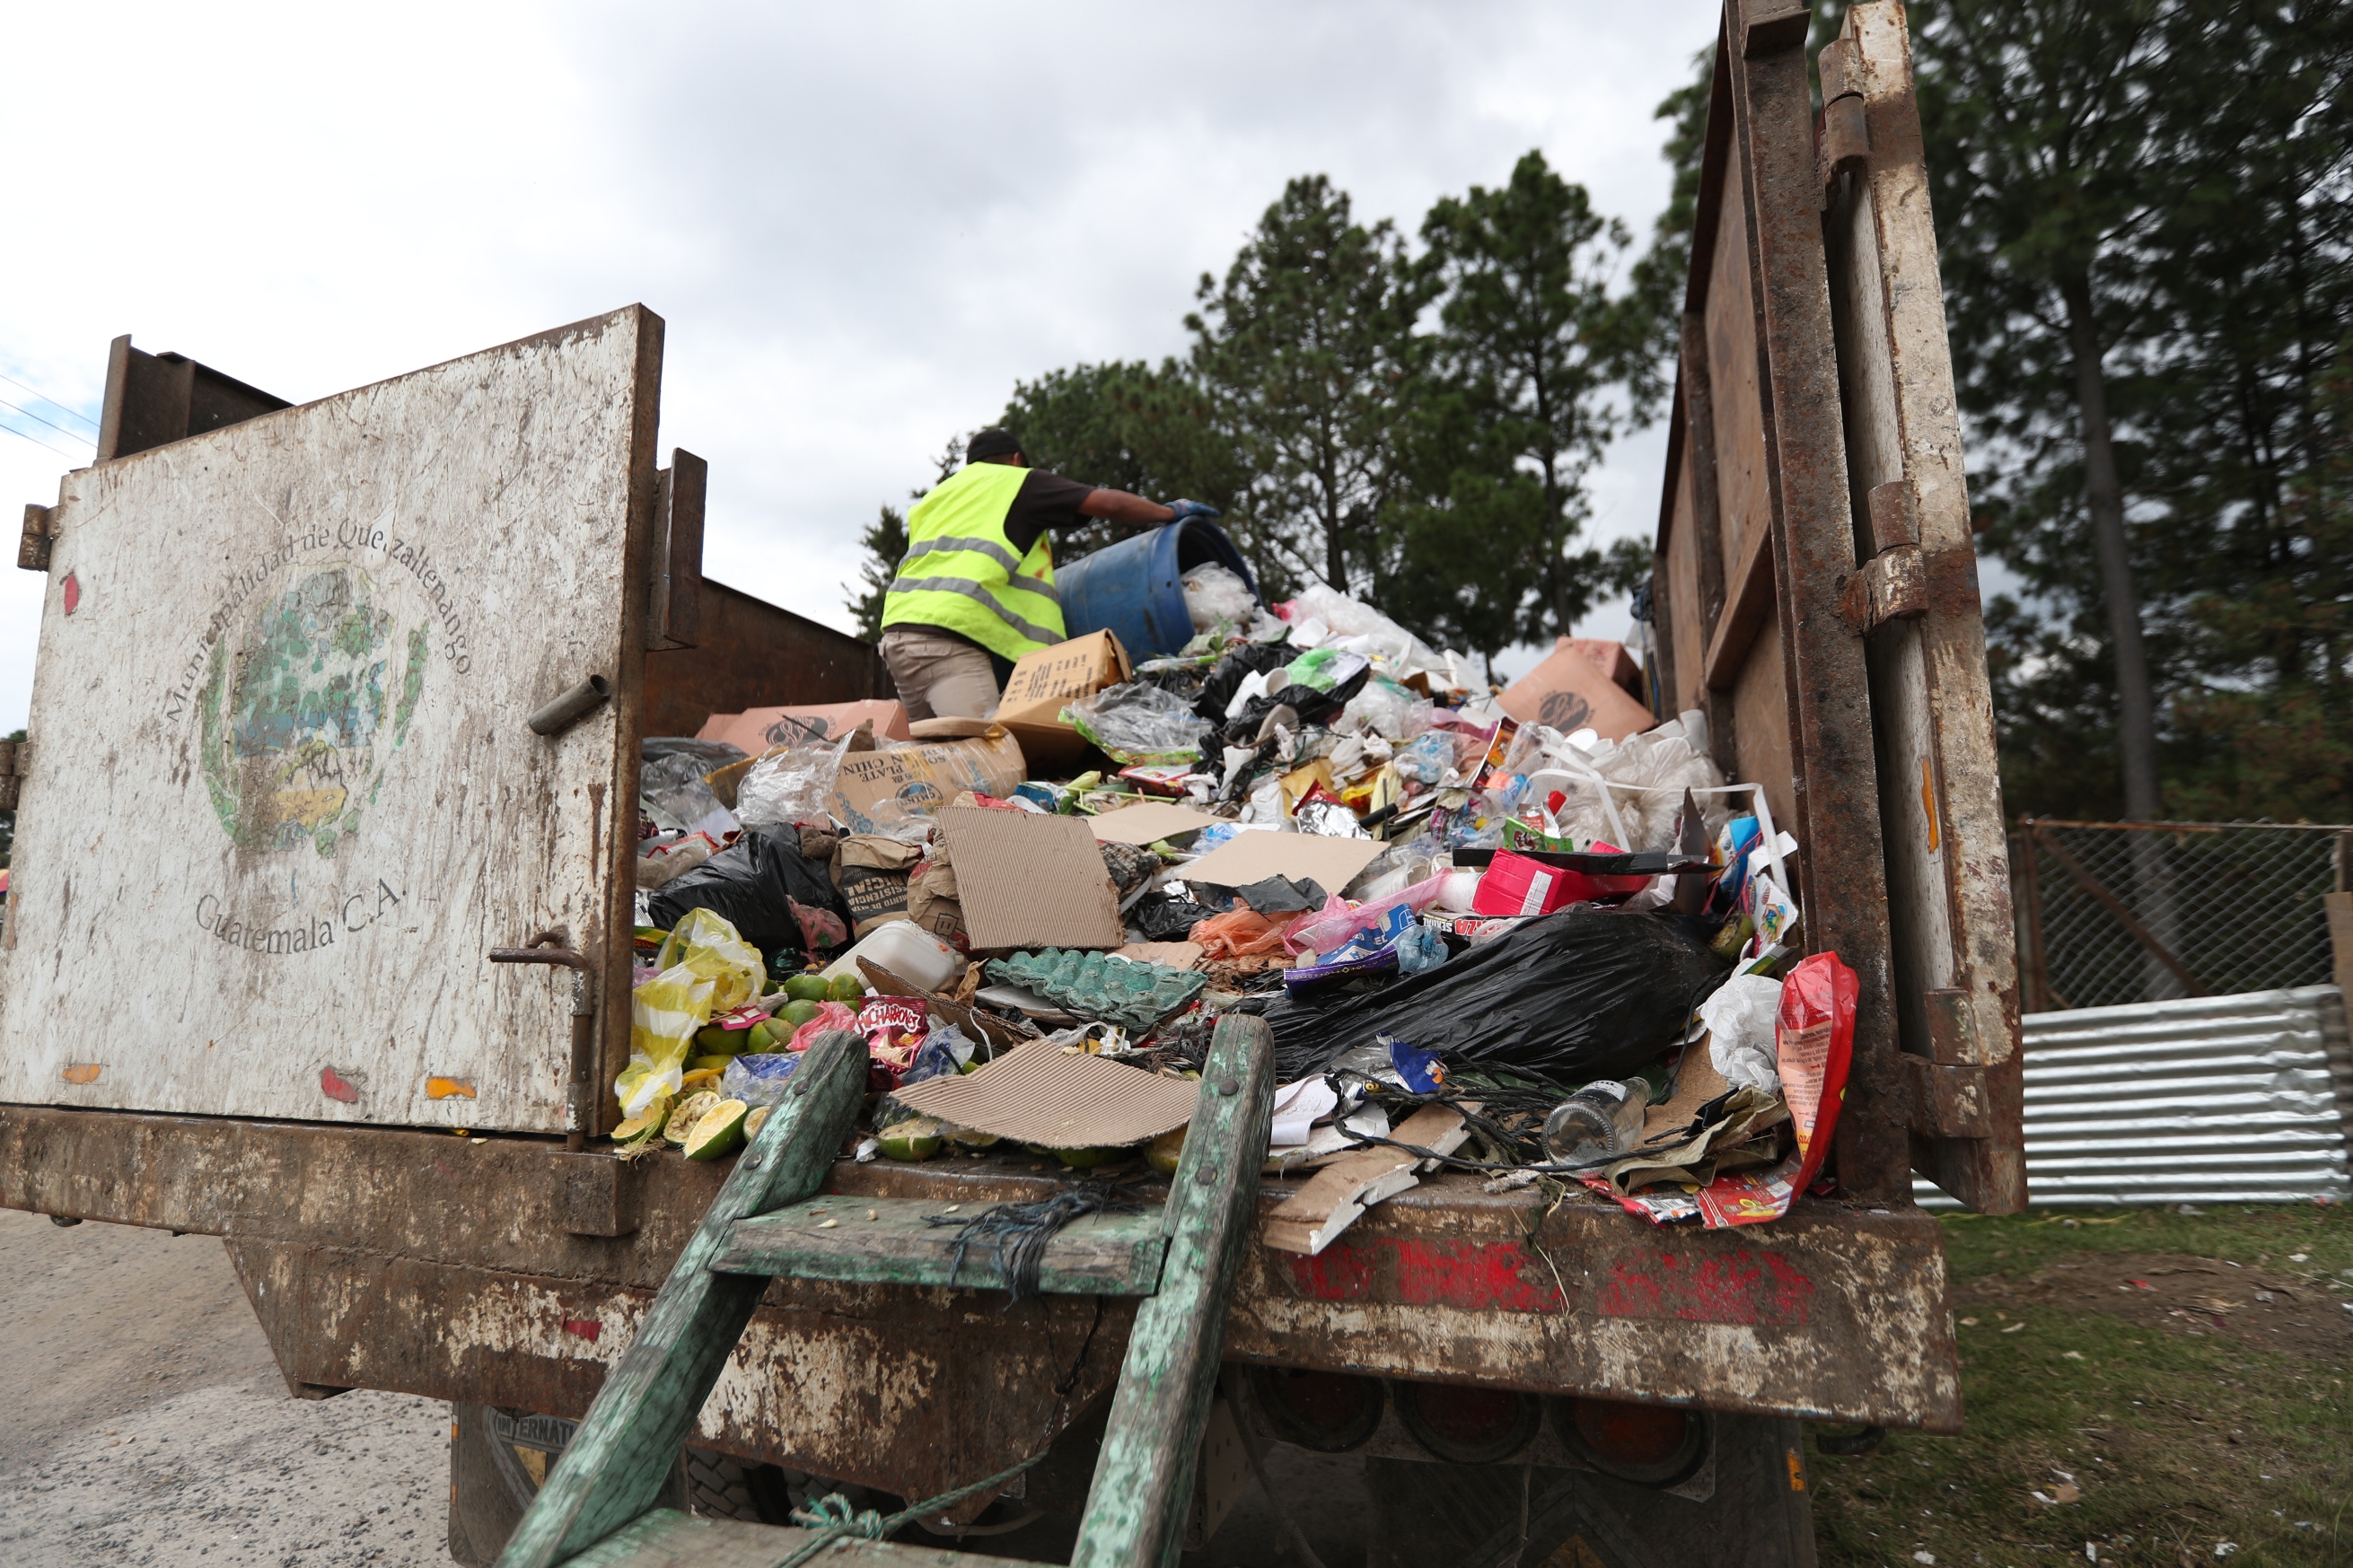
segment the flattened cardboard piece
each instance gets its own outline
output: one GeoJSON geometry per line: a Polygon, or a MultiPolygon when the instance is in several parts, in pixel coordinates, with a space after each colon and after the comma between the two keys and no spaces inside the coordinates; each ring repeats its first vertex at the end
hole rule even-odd
{"type": "Polygon", "coordinates": [[[1147,801],[1087,818],[1089,827],[1097,840],[1142,846],[1194,833],[1220,820],[1202,812],[1169,802],[1147,801]]]}
{"type": "Polygon", "coordinates": [[[1595,730],[1601,738],[1615,741],[1649,730],[1658,722],[1647,708],[1617,685],[1590,658],[1572,647],[1557,647],[1550,656],[1501,694],[1500,704],[1505,713],[1522,723],[1542,723],[1566,733],[1587,727],[1595,730]]]}
{"type": "Polygon", "coordinates": [[[940,829],[950,852],[967,939],[974,952],[1047,948],[1112,949],[1126,941],[1115,891],[1096,841],[1083,825],[1071,818],[1024,812],[950,806],[939,812],[940,829]]]}
{"type": "MultiPolygon", "coordinates": [[[[1280,1206],[1262,1229],[1263,1239],[1271,1248],[1313,1256],[1321,1252],[1369,1206],[1419,1184],[1415,1169],[1421,1157],[1398,1148],[1373,1148],[1326,1165],[1280,1206]]],[[[1390,1135],[1396,1142],[1448,1154],[1468,1139],[1470,1130],[1462,1116],[1451,1107],[1432,1104],[1419,1110],[1390,1135]]]]}
{"type": "Polygon", "coordinates": [[[1277,875],[1297,881],[1312,879],[1330,889],[1345,889],[1387,846],[1368,839],[1342,838],[1292,832],[1258,831],[1241,833],[1206,856],[1179,868],[1183,880],[1229,888],[1245,887],[1277,875]]]}
{"type": "Polygon", "coordinates": [[[1608,639],[1572,637],[1561,637],[1556,644],[1556,648],[1565,646],[1583,654],[1614,683],[1640,700],[1643,672],[1623,643],[1608,639]]]}
{"type": "Polygon", "coordinates": [[[965,789],[1004,797],[1028,776],[1019,743],[1000,727],[985,724],[970,738],[904,745],[845,755],[828,806],[834,817],[854,833],[878,832],[876,806],[892,800],[913,811],[937,811],[965,789]]]}
{"type": "Polygon", "coordinates": [[[1187,941],[1175,942],[1148,942],[1126,943],[1115,951],[1115,955],[1136,962],[1159,963],[1180,970],[1190,971],[1199,967],[1204,954],[1202,945],[1187,941]]]}
{"type": "Polygon", "coordinates": [[[1101,1057],[1072,1051],[1046,1041],[1031,1041],[970,1074],[935,1078],[898,1091],[896,1098],[912,1110],[968,1130],[1051,1148],[1120,1147],[1141,1143],[1190,1122],[1201,1086],[1195,1080],[1171,1079],[1101,1057]]]}
{"type": "Polygon", "coordinates": [[[750,709],[735,714],[715,714],[707,719],[695,739],[728,742],[754,758],[776,745],[792,745],[812,741],[835,741],[862,721],[871,721],[876,736],[902,742],[912,739],[907,712],[898,700],[865,700],[845,703],[750,709]]]}
{"type": "Polygon", "coordinates": [[[1000,699],[994,719],[1016,736],[1033,767],[1049,773],[1074,768],[1092,749],[1074,726],[1061,721],[1060,710],[1071,699],[1085,696],[1131,679],[1132,671],[1127,654],[1112,632],[1100,631],[1025,655],[1016,665],[1000,699]]]}

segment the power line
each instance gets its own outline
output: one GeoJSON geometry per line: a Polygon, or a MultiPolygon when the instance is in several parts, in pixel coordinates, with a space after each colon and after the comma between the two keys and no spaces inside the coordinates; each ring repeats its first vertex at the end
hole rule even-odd
{"type": "Polygon", "coordinates": [[[0,399],[0,406],[12,410],[76,441],[94,446],[88,437],[64,428],[5,399],[0,399]]]}
{"type": "Polygon", "coordinates": [[[0,373],[0,379],[58,408],[69,417],[80,423],[89,425],[94,432],[99,428],[98,423],[78,413],[67,405],[35,387],[0,373]]]}
{"type": "Polygon", "coordinates": [[[65,458],[71,463],[80,461],[75,454],[63,451],[26,433],[0,423],[0,430],[17,437],[65,458]]]}

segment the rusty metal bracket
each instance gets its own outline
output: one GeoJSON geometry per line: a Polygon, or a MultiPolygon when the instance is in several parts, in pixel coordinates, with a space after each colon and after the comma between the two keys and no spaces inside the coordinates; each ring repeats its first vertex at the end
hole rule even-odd
{"type": "Polygon", "coordinates": [[[1928,607],[1925,561],[1918,544],[1901,544],[1879,552],[1841,581],[1839,615],[1852,635],[1863,637],[1889,621],[1924,616],[1928,607]]]}
{"type": "Polygon", "coordinates": [[[17,563],[20,569],[45,572],[49,569],[53,539],[50,525],[53,509],[28,502],[25,508],[17,563]]]}
{"type": "Polygon", "coordinates": [[[29,773],[30,742],[0,742],[0,809],[14,810],[19,803],[22,779],[29,773]]]}
{"type": "Polygon", "coordinates": [[[1742,6],[1742,58],[1751,59],[1803,45],[1811,18],[1804,0],[1744,0],[1742,6]]]}
{"type": "Polygon", "coordinates": [[[1993,1117],[1985,1068],[1975,1065],[1945,1065],[1916,1055],[1905,1054],[1901,1058],[1906,1080],[1907,1122],[1911,1131],[1928,1137],[1983,1140],[1993,1137],[1993,1117]]]}
{"type": "Polygon", "coordinates": [[[639,1225],[638,1173],[635,1165],[607,1153],[567,1152],[553,1156],[555,1213],[565,1230],[571,1235],[618,1238],[635,1233],[639,1225]]]}
{"type": "Polygon", "coordinates": [[[566,1100],[566,1150],[573,1152],[584,1152],[594,1101],[596,1069],[596,1017],[600,970],[595,959],[568,947],[568,935],[563,928],[553,928],[535,934],[524,947],[491,949],[489,958],[494,963],[543,964],[568,967],[574,971],[572,1008],[571,1073],[566,1100]]]}

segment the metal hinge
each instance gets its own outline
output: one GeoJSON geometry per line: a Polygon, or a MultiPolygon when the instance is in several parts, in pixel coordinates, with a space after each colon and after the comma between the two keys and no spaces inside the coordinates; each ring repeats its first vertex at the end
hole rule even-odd
{"type": "Polygon", "coordinates": [[[1924,993],[1930,1056],[1905,1054],[1902,1058],[1906,1079],[1907,1121],[1911,1131],[1932,1137],[1981,1140],[1993,1136],[1992,1111],[1985,1066],[1981,1064],[1975,1014],[1968,992],[1958,989],[1939,989],[1924,993]]]}
{"type": "Polygon", "coordinates": [[[0,741],[0,809],[14,810],[18,803],[22,778],[28,775],[30,743],[0,741]]]}
{"type": "Polygon", "coordinates": [[[1742,58],[1753,58],[1803,45],[1811,18],[1805,0],[1743,0],[1742,58]]]}
{"type": "Polygon", "coordinates": [[[1844,579],[1841,584],[1840,615],[1852,636],[1864,637],[1889,621],[1923,616],[1928,609],[1924,557],[1918,544],[1901,544],[1878,553],[1844,579]]]}
{"type": "Polygon", "coordinates": [[[20,569],[46,572],[49,567],[53,537],[49,530],[53,509],[28,502],[26,507],[17,563],[20,569]]]}
{"type": "Polygon", "coordinates": [[[1851,40],[1841,39],[1825,46],[1817,57],[1823,106],[1818,156],[1819,183],[1827,206],[1840,174],[1860,171],[1867,165],[1870,151],[1866,109],[1851,40]]]}

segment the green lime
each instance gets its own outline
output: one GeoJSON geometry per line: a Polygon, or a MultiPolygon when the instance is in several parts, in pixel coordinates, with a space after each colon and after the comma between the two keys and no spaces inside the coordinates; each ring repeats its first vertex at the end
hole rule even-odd
{"type": "Polygon", "coordinates": [[[809,1000],[797,1000],[788,1003],[777,1012],[776,1017],[784,1022],[794,1032],[822,1016],[819,1003],[809,1000]]]}
{"type": "Polygon", "coordinates": [[[1101,1166],[1124,1158],[1132,1151],[1119,1147],[1091,1147],[1087,1148],[1054,1150],[1055,1156],[1067,1167],[1081,1169],[1101,1166]]]}
{"type": "Polygon", "coordinates": [[[795,1001],[822,1001],[829,998],[829,984],[822,975],[812,973],[797,973],[787,978],[783,987],[788,996],[795,1001]]]}
{"type": "Polygon", "coordinates": [[[745,1138],[744,1127],[748,1108],[744,1101],[732,1099],[722,1100],[706,1110],[694,1124],[684,1143],[684,1152],[691,1161],[712,1161],[741,1147],[745,1138]]]}
{"type": "Polygon", "coordinates": [[[846,974],[836,977],[831,983],[828,999],[845,1004],[861,1001],[865,994],[864,980],[855,975],[846,974]]]}
{"type": "Polygon", "coordinates": [[[913,1163],[929,1159],[940,1153],[945,1141],[942,1125],[934,1119],[920,1118],[899,1122],[877,1134],[880,1152],[885,1156],[895,1161],[913,1163]]]}

